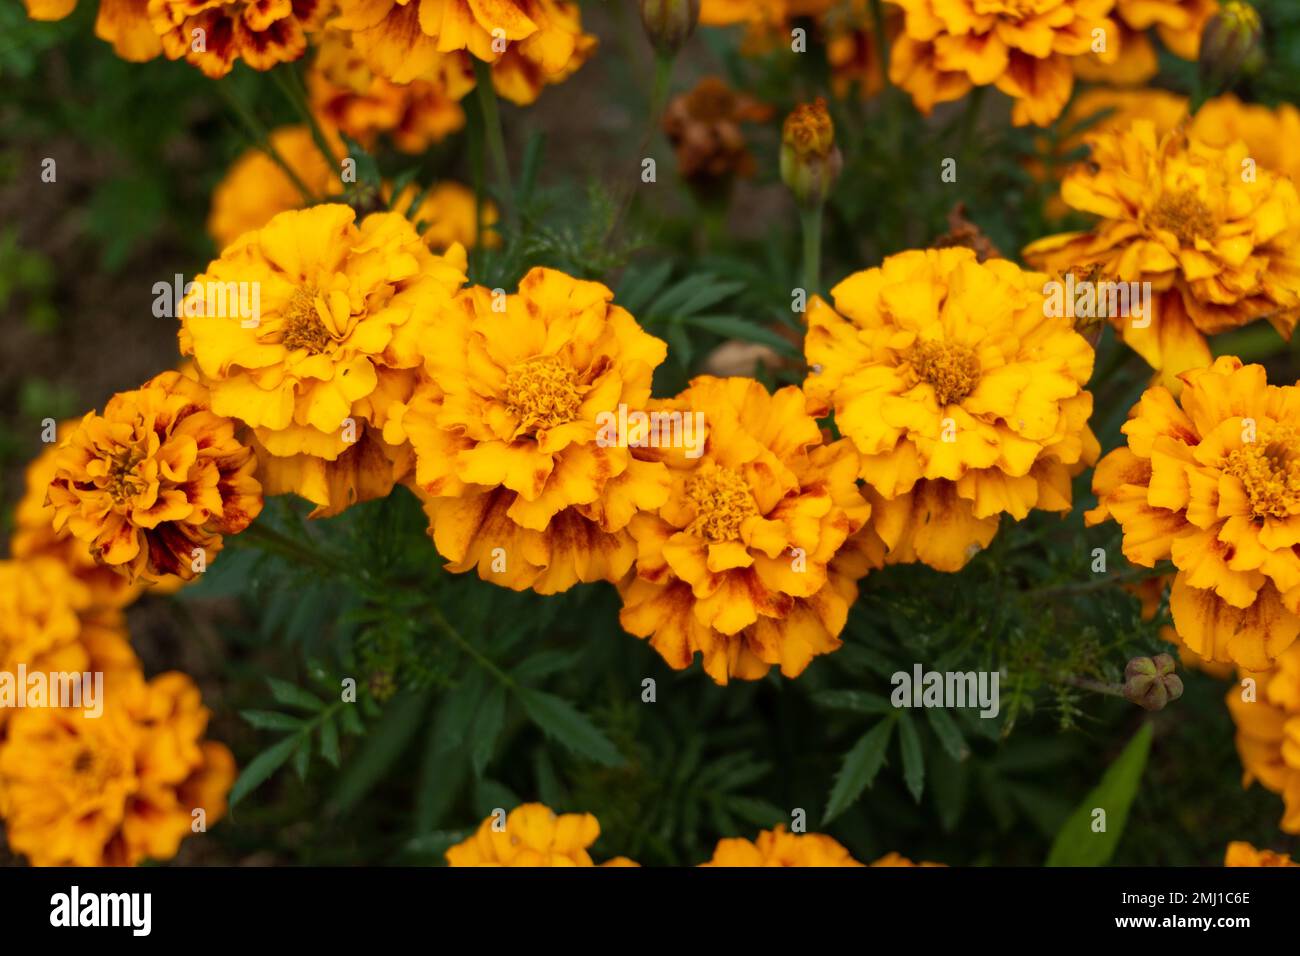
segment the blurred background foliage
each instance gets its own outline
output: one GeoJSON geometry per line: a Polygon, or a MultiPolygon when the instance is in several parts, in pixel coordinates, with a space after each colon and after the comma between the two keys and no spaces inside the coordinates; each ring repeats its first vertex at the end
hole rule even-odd
{"type": "MultiPolygon", "coordinates": [[[[1149,623],[1115,580],[1125,569],[1114,525],[1084,530],[1081,512],[1092,504],[1087,474],[1076,481],[1074,513],[1004,523],[993,545],[954,578],[919,567],[894,567],[867,577],[837,653],[816,660],[802,676],[717,687],[696,667],[678,674],[617,625],[618,596],[604,584],[545,599],[441,572],[417,502],[405,489],[326,521],[310,522],[297,502],[270,502],[257,540],[234,538],[200,583],[171,598],[149,597],[131,610],[132,635],[150,672],[177,667],[196,677],[214,714],[211,733],[233,745],[243,771],[231,817],[183,849],[177,862],[432,863],[494,809],[532,800],[598,815],[603,833],[594,856],[628,855],[645,864],[694,864],[710,857],[714,842],[806,816],[808,829],[834,834],[862,861],[890,852],[957,865],[1044,863],[1063,824],[1146,722],[1154,729],[1148,765],[1105,798],[1134,803],[1111,862],[1127,864],[1218,864],[1230,839],[1297,852],[1275,829],[1281,802],[1258,788],[1242,791],[1222,681],[1185,672],[1186,695],[1158,715],[1078,688],[1079,680],[1117,681],[1129,657],[1160,652],[1167,609],[1149,623]],[[919,662],[931,670],[1001,669],[1002,711],[995,721],[957,712],[889,708],[890,674],[919,662]],[[1093,548],[1106,549],[1110,575],[1092,574],[1093,548]],[[339,702],[346,679],[357,682],[357,706],[339,702]]],[[[19,3],[6,0],[0,10],[0,486],[6,526],[43,418],[77,415],[177,361],[173,323],[152,317],[152,283],[195,273],[216,253],[203,228],[213,186],[247,144],[216,87],[184,63],[125,64],[92,35],[93,3],[58,24],[28,22],[19,3]],[[40,161],[57,159],[57,182],[39,184],[40,161]]],[[[584,2],[584,23],[602,39],[598,56],[529,110],[504,110],[524,227],[501,249],[473,255],[471,280],[509,288],[530,265],[545,264],[607,283],[648,329],[671,343],[655,394],[671,395],[736,339],[770,347],[767,362],[744,370],[775,386],[804,378],[791,295],[800,274],[798,217],[776,174],[780,119],[795,103],[828,91],[827,66],[814,41],[808,54],[742,55],[739,30],[700,30],[676,68],[674,93],[713,73],[775,108],[772,121],[747,127],[757,175],[706,203],[675,178],[672,151],[658,130],[649,139],[658,181],[639,181],[652,66],[632,3],[584,2]]],[[[927,122],[892,93],[831,103],[846,166],[826,216],[825,287],[897,250],[925,245],[944,232],[955,203],[1007,255],[1062,224],[1046,218],[1052,186],[1026,171],[1069,132],[1013,130],[1001,97],[943,107],[927,122]],[[959,157],[958,183],[940,182],[940,162],[959,157]]],[[[1268,63],[1236,92],[1263,103],[1300,100],[1300,6],[1263,2],[1268,63]]],[[[1099,345],[1095,431],[1108,450],[1149,372],[1106,331],[1099,345]]],[[[379,152],[382,175],[472,181],[469,135],[461,134],[420,160],[379,152]]],[[[1298,353],[1261,324],[1216,341],[1216,349],[1268,364],[1272,381],[1297,379],[1298,353]]],[[[270,127],[293,117],[272,84],[241,67],[223,82],[270,127]]],[[[1167,59],[1156,85],[1192,90],[1194,65],[1167,59]]]]}

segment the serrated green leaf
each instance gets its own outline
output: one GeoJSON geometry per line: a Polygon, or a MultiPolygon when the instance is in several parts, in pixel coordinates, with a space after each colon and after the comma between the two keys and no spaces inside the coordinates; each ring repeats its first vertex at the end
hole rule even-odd
{"type": "Polygon", "coordinates": [[[239,712],[241,717],[255,728],[263,730],[292,731],[300,729],[305,721],[301,718],[279,712],[256,710],[245,710],[239,712]]]}
{"type": "Polygon", "coordinates": [[[584,756],[602,765],[612,767],[621,765],[625,762],[616,747],[589,718],[567,701],[553,694],[531,689],[519,689],[518,696],[529,718],[542,729],[544,733],[578,755],[584,756]]]}
{"type": "Polygon", "coordinates": [[[498,682],[482,700],[476,712],[470,734],[470,752],[472,765],[476,776],[481,776],[491,757],[497,740],[503,727],[506,707],[506,689],[498,682]]]}
{"type": "Polygon", "coordinates": [[[629,268],[620,283],[615,301],[634,315],[640,315],[670,276],[672,269],[672,260],[665,260],[646,269],[629,268]]]}
{"type": "Polygon", "coordinates": [[[323,721],[320,730],[320,753],[322,758],[332,766],[337,768],[340,763],[340,757],[338,728],[332,716],[323,721]]]}
{"type": "Polygon", "coordinates": [[[380,719],[367,737],[363,746],[345,768],[329,805],[330,812],[345,813],[371,789],[399,757],[417,728],[428,707],[429,697],[428,692],[408,692],[398,694],[386,706],[380,719]]]}
{"type": "Polygon", "coordinates": [[[256,756],[243,770],[230,791],[229,805],[232,809],[247,795],[263,783],[289,759],[301,742],[301,735],[293,734],[282,739],[256,756]]]}
{"type": "Polygon", "coordinates": [[[782,354],[794,356],[798,351],[791,342],[770,328],[752,322],[736,316],[726,315],[696,315],[684,317],[681,321],[688,326],[699,328],[728,339],[735,339],[767,345],[782,354]]]}
{"type": "Polygon", "coordinates": [[[885,761],[886,752],[895,720],[886,719],[877,723],[873,728],[863,735],[846,756],[835,779],[823,818],[823,824],[828,823],[853,804],[871,783],[885,761]]]}
{"type": "Polygon", "coordinates": [[[311,693],[292,683],[274,678],[266,678],[274,699],[278,702],[287,706],[299,708],[313,713],[318,712],[325,707],[325,703],[311,693]]]}
{"type": "Polygon", "coordinates": [[[1074,810],[1058,832],[1046,862],[1047,866],[1104,866],[1112,857],[1123,833],[1129,811],[1147,763],[1154,727],[1149,722],[1144,724],[1104,774],[1101,781],[1074,810]],[[1094,813],[1097,809],[1105,810],[1105,831],[1093,831],[1094,813]]]}
{"type": "Polygon", "coordinates": [[[957,761],[965,761],[970,755],[970,750],[960,730],[946,709],[940,708],[926,708],[925,713],[930,726],[946,752],[957,761]]]}
{"type": "Polygon", "coordinates": [[[902,756],[903,771],[905,783],[914,800],[919,803],[924,792],[925,772],[924,756],[919,735],[910,714],[904,711],[900,713],[899,726],[900,745],[902,756]]]}
{"type": "Polygon", "coordinates": [[[447,750],[455,749],[463,746],[468,736],[475,713],[487,689],[487,677],[484,671],[474,668],[445,697],[439,709],[436,725],[441,747],[447,750]]]}
{"type": "Polygon", "coordinates": [[[304,734],[300,736],[298,748],[294,751],[292,760],[294,769],[300,780],[306,781],[312,749],[311,744],[311,736],[304,734]]]}

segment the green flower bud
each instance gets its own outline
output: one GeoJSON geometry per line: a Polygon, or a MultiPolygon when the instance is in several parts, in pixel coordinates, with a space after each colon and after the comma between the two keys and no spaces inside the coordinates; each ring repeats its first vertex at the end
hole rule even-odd
{"type": "Polygon", "coordinates": [[[1199,70],[1203,81],[1227,84],[1246,68],[1257,68],[1262,60],[1262,25],[1258,12],[1248,3],[1237,0],[1229,0],[1207,21],[1201,37],[1199,61],[1199,70]]]}
{"type": "Polygon", "coordinates": [[[640,16],[647,35],[656,52],[662,56],[674,57],[694,32],[700,16],[701,0],[639,0],[640,16]]]}
{"type": "Polygon", "coordinates": [[[800,205],[809,208],[823,204],[843,168],[842,156],[834,141],[834,127],[823,98],[818,98],[813,104],[800,104],[785,120],[780,155],[780,170],[783,181],[791,189],[800,205]]]}
{"type": "Polygon", "coordinates": [[[1176,666],[1172,657],[1166,653],[1154,657],[1137,657],[1129,661],[1125,670],[1124,696],[1130,701],[1150,711],[1161,710],[1169,703],[1181,697],[1183,690],[1182,682],[1175,672],[1176,666]]]}

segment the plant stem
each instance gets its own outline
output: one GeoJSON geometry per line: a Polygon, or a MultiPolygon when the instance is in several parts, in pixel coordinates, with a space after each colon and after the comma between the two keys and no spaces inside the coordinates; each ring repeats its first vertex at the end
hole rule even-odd
{"type": "Polygon", "coordinates": [[[432,606],[427,613],[437,629],[454,642],[457,646],[507,688],[512,690],[517,689],[516,681],[476,648],[450,624],[438,608],[432,606]]]}
{"type": "Polygon", "coordinates": [[[477,95],[482,115],[487,151],[491,155],[500,194],[498,199],[503,209],[503,217],[510,225],[514,226],[514,196],[498,101],[492,81],[490,65],[473,57],[477,95]]]}
{"type": "Polygon", "coordinates": [[[1172,574],[1174,569],[1164,563],[1154,568],[1140,567],[1131,568],[1118,574],[1100,573],[1092,580],[1034,589],[1025,592],[1026,597],[1033,599],[1051,595],[1084,593],[1120,584],[1134,582],[1172,574]]]}
{"type": "Polygon", "coordinates": [[[282,68],[270,71],[273,79],[300,118],[310,131],[313,141],[328,167],[332,170],[336,168],[338,161],[327,141],[321,128],[310,108],[301,78],[292,64],[285,64],[282,68]]]}
{"type": "Polygon", "coordinates": [[[324,553],[310,550],[301,543],[281,533],[267,524],[255,521],[240,534],[241,539],[259,544],[266,550],[277,554],[283,557],[333,573],[348,574],[348,569],[341,563],[336,561],[324,553]]]}
{"type": "Polygon", "coordinates": [[[1104,695],[1125,698],[1123,684],[1112,684],[1088,678],[1083,678],[1072,676],[1061,677],[1062,682],[1079,688],[1104,695]]]}
{"type": "Polygon", "coordinates": [[[974,144],[974,134],[983,100],[986,87],[976,85],[970,94],[966,110],[962,120],[960,139],[959,153],[961,164],[964,167],[972,152],[974,144]]]}
{"type": "Polygon", "coordinates": [[[901,148],[901,98],[889,80],[889,51],[885,17],[881,0],[871,0],[871,9],[873,38],[882,79],[881,96],[882,105],[885,116],[888,141],[898,152],[901,148]]]}
{"type": "Polygon", "coordinates": [[[317,198],[272,144],[268,132],[265,127],[234,92],[226,79],[213,84],[222,98],[244,127],[246,133],[253,145],[268,155],[280,168],[299,191],[306,203],[311,204],[316,202],[317,198]]]}
{"type": "Polygon", "coordinates": [[[803,244],[803,285],[807,295],[820,294],[820,265],[822,234],[822,227],[824,204],[818,203],[810,207],[801,208],[800,214],[803,244]]]}

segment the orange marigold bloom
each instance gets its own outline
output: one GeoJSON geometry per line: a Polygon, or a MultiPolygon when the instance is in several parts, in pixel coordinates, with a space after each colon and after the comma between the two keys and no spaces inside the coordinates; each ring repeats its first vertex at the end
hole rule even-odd
{"type": "Polygon", "coordinates": [[[924,861],[916,863],[896,852],[891,852],[871,863],[870,866],[876,868],[883,868],[938,867],[944,867],[945,864],[924,861]]]}
{"type": "Polygon", "coordinates": [[[147,0],[148,17],[155,32],[161,36],[163,50],[170,60],[184,59],[201,70],[208,77],[218,79],[228,74],[238,58],[255,70],[266,71],[280,63],[298,60],[307,48],[307,33],[320,27],[330,7],[324,0],[147,0]]]}
{"type": "MultiPolygon", "coordinates": [[[[408,220],[396,213],[375,213],[356,225],[352,208],[331,204],[278,214],[262,229],[243,235],[195,279],[195,288],[182,304],[181,351],[192,356],[211,391],[214,411],[237,418],[253,428],[258,442],[272,456],[288,460],[300,455],[322,460],[327,471],[364,436],[366,424],[381,430],[392,403],[410,399],[422,357],[418,343],[429,318],[447,303],[464,279],[465,251],[457,245],[444,258],[431,253],[408,220]],[[213,284],[245,283],[259,290],[260,316],[252,322],[232,314],[217,314],[203,298],[204,289],[213,284]]],[[[288,483],[330,514],[353,502],[321,498],[321,472],[303,469],[288,483]]]]}
{"type": "MultiPolygon", "coordinates": [[[[874,22],[864,3],[857,0],[850,5],[834,7],[820,22],[826,34],[826,55],[831,71],[831,87],[837,99],[847,99],[854,91],[864,101],[880,92],[885,82],[884,66],[880,60],[874,22]]],[[[886,50],[895,42],[903,28],[903,16],[900,9],[890,6],[885,11],[886,50]]]]}
{"type": "MultiPolygon", "coordinates": [[[[94,31],[96,36],[110,43],[118,57],[133,62],[143,62],[154,59],[162,52],[162,43],[150,22],[147,12],[148,0],[100,0],[94,31]]],[[[55,21],[64,19],[75,9],[77,0],[24,0],[29,18],[39,21],[55,21]]]]}
{"type": "Polygon", "coordinates": [[[1224,867],[1295,867],[1300,865],[1292,860],[1290,855],[1265,849],[1259,850],[1249,843],[1242,841],[1233,841],[1228,844],[1225,855],[1224,867]]]}
{"type": "Polygon", "coordinates": [[[257,464],[252,450],[235,438],[235,422],[212,411],[206,388],[178,372],[170,371],[156,376],[139,389],[114,395],[101,414],[88,413],[59,449],[49,492],[56,532],[65,529],[89,546],[95,559],[132,579],[137,577],[193,579],[199,551],[204,565],[222,548],[222,535],[240,533],[261,511],[263,493],[253,474],[257,464]]]}
{"type": "Polygon", "coordinates": [[[1300,834],[1300,643],[1294,643],[1277,657],[1276,666],[1266,673],[1239,672],[1242,680],[1227,692],[1226,703],[1237,728],[1236,745],[1243,767],[1242,785],[1247,788],[1257,779],[1265,789],[1282,796],[1285,810],[1279,827],[1287,833],[1300,834]]]}
{"type": "MultiPolygon", "coordinates": [[[[598,819],[588,813],[557,814],[541,803],[528,803],[515,808],[503,820],[495,814],[484,820],[474,835],[447,850],[445,855],[449,865],[456,867],[596,867],[588,851],[600,835],[598,819]]],[[[623,857],[619,857],[598,865],[616,867],[638,865],[623,857]]]]}
{"type": "Polygon", "coordinates": [[[719,840],[711,860],[699,865],[706,867],[859,867],[865,865],[854,859],[846,848],[833,838],[822,834],[793,834],[788,832],[782,824],[771,830],[760,832],[754,841],[743,838],[726,838],[719,840]]]}
{"type": "MultiPolygon", "coordinates": [[[[280,212],[301,208],[309,202],[295,182],[268,153],[259,148],[248,148],[234,163],[213,191],[207,229],[219,249],[224,249],[245,233],[263,227],[280,212]]],[[[307,126],[284,126],[269,133],[269,144],[315,199],[341,194],[343,190],[339,167],[328,164],[317,147],[307,126]]],[[[332,143],[338,156],[344,155],[340,144],[335,139],[332,143]]]]}
{"type": "MultiPolygon", "coordinates": [[[[1073,61],[1092,51],[1099,38],[1115,36],[1115,25],[1108,16],[1116,0],[890,0],[904,11],[904,30],[895,41],[890,58],[890,80],[910,93],[917,108],[928,115],[937,103],[958,99],[975,86],[993,85],[1014,99],[1013,124],[1047,126],[1058,116],[1070,98],[1074,83],[1073,61]]],[[[1113,62],[1118,50],[1112,45],[1097,54],[1107,62],[1113,62]]]]}
{"type": "Polygon", "coordinates": [[[1236,357],[1220,357],[1211,368],[1184,373],[1180,402],[1162,385],[1146,390],[1123,428],[1129,443],[1109,453],[1098,465],[1092,483],[1100,504],[1086,515],[1090,526],[1112,517],[1123,527],[1123,553],[1133,563],[1149,567],[1170,558],[1178,569],[1170,594],[1170,608],[1180,641],[1201,657],[1265,671],[1300,633],[1300,487],[1300,388],[1269,386],[1262,365],[1244,366],[1236,357]]]}
{"type": "Polygon", "coordinates": [[[1201,35],[1207,22],[1219,7],[1218,0],[1116,0],[1113,14],[1119,30],[1106,39],[1118,48],[1118,56],[1105,60],[1094,54],[1074,61],[1077,75],[1090,81],[1126,85],[1140,85],[1153,77],[1158,70],[1158,55],[1146,31],[1154,28],[1166,48],[1182,59],[1195,61],[1198,57],[1201,35]]]}
{"type": "Polygon", "coordinates": [[[472,64],[464,54],[439,54],[430,70],[406,84],[396,84],[376,74],[366,65],[365,58],[352,48],[348,33],[329,29],[321,35],[308,82],[313,110],[327,126],[337,128],[369,149],[380,135],[385,133],[400,152],[418,154],[465,126],[465,115],[459,101],[474,87],[472,64]]]}
{"type": "Polygon", "coordinates": [[[1093,398],[1084,388],[1093,368],[1094,351],[1064,316],[1050,317],[1045,305],[1045,277],[998,258],[981,263],[970,248],[910,251],[887,258],[880,267],[853,274],[833,289],[834,310],[818,297],[810,304],[805,350],[811,371],[803,386],[811,411],[820,417],[833,409],[838,430],[856,445],[873,510],[865,541],[875,560],[890,563],[921,561],[941,571],[956,571],[991,541],[1003,512],[1020,521],[1033,509],[1065,512],[1071,508],[1071,476],[1096,459],[1097,444],[1087,425],[1093,398]]]}
{"type": "Polygon", "coordinates": [[[790,386],[771,394],[754,379],[700,376],[675,399],[654,404],[653,410],[705,423],[709,434],[701,454],[694,458],[675,450],[661,453],[671,472],[671,494],[657,511],[636,515],[629,526],[638,548],[636,574],[621,582],[623,628],[646,639],[671,667],[684,670],[700,652],[705,670],[717,683],[761,678],[776,664],[787,678],[799,675],[815,656],[836,650],[863,568],[846,569],[832,563],[850,535],[859,529],[871,511],[855,486],[859,461],[849,441],[825,442],[798,389],[790,386]]]}
{"type": "Polygon", "coordinates": [[[234,758],[223,744],[202,740],[209,716],[191,679],[180,673],[166,673],[147,682],[136,672],[122,672],[106,680],[103,713],[94,719],[78,708],[31,708],[17,711],[10,720],[6,739],[0,747],[0,800],[10,847],[38,866],[133,865],[145,859],[166,860],[176,855],[181,840],[191,833],[195,810],[202,809],[207,826],[223,816],[235,772],[234,758]]]}
{"type": "Polygon", "coordinates": [[[481,287],[467,289],[432,318],[423,343],[425,379],[408,405],[395,407],[383,437],[393,446],[410,440],[417,459],[414,484],[424,501],[432,539],[453,572],[477,567],[481,577],[518,590],[563,591],[579,581],[619,580],[630,568],[636,549],[625,529],[635,510],[660,506],[666,498],[668,479],[664,465],[636,459],[622,436],[604,426],[622,410],[642,410],[649,397],[653,370],[666,358],[666,343],[645,333],[628,312],[611,303],[612,292],[598,283],[578,280],[553,270],[536,267],[521,280],[518,294],[503,296],[481,287]]]}
{"type": "Polygon", "coordinates": [[[442,55],[462,50],[493,66],[494,87],[503,97],[523,106],[535,100],[544,85],[563,81],[594,53],[596,37],[583,32],[578,5],[559,0],[339,0],[339,12],[329,25],[352,33],[352,44],[375,72],[397,83],[407,83],[434,70],[442,55]]]}
{"type": "Polygon", "coordinates": [[[1248,147],[1240,141],[1219,149],[1177,131],[1158,138],[1153,122],[1137,119],[1129,129],[1090,136],[1092,160],[1074,169],[1063,181],[1061,196],[1070,207],[1102,217],[1090,232],[1062,234],[1037,241],[1023,251],[1028,262],[1055,273],[1097,265],[1109,280],[1151,283],[1152,290],[1162,293],[1153,303],[1153,316],[1112,317],[1123,338],[1174,386],[1176,373],[1208,364],[1210,354],[1203,335],[1215,334],[1265,316],[1283,336],[1289,337],[1300,314],[1300,200],[1290,180],[1249,164],[1248,147]]]}

